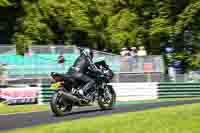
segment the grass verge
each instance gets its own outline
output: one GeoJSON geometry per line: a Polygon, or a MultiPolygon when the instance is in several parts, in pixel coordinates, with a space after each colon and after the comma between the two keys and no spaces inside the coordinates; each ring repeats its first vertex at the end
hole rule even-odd
{"type": "Polygon", "coordinates": [[[153,100],[145,100],[131,101],[126,102],[126,101],[117,102],[117,105],[121,105],[136,104],[148,103],[159,102],[163,102],[172,101],[176,101],[191,100],[200,100],[200,97],[191,97],[189,98],[165,98],[153,100]]]}
{"type": "Polygon", "coordinates": [[[4,104],[0,103],[0,115],[3,114],[17,113],[20,112],[30,112],[39,111],[43,111],[48,110],[49,106],[48,108],[48,105],[39,105],[35,104],[34,106],[34,104],[26,105],[9,105],[11,106],[4,104]]]}
{"type": "Polygon", "coordinates": [[[134,112],[118,114],[113,115],[109,116],[103,116],[94,118],[90,118],[65,122],[55,123],[57,124],[42,125],[29,128],[12,130],[14,131],[2,132],[3,133],[35,133],[36,130],[39,133],[134,133],[190,133],[199,133],[200,131],[199,125],[200,117],[200,104],[192,104],[190,105],[182,105],[174,107],[166,107],[158,109],[155,109],[138,112],[134,112]]]}

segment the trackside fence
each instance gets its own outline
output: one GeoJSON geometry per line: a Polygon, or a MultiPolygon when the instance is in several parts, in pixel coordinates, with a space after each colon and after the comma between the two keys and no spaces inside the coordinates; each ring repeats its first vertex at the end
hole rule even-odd
{"type": "MultiPolygon", "coordinates": [[[[196,97],[200,97],[200,83],[192,83],[178,82],[174,83],[166,82],[148,82],[134,83],[131,82],[127,83],[111,83],[113,86],[116,92],[117,96],[117,101],[125,101],[146,100],[151,100],[167,98],[179,98],[196,97]]],[[[55,90],[50,88],[50,84],[39,84],[35,86],[19,86],[19,85],[15,87],[13,86],[0,86],[0,99],[3,99],[8,101],[8,103],[17,104],[34,103],[36,99],[38,104],[48,104],[55,90]]]]}
{"type": "Polygon", "coordinates": [[[188,83],[180,82],[174,83],[166,82],[162,82],[158,84],[158,98],[177,98],[194,97],[200,97],[200,83],[188,83]]]}
{"type": "MultiPolygon", "coordinates": [[[[149,83],[145,82],[146,83],[112,83],[113,86],[116,91],[117,95],[117,101],[121,101],[140,100],[149,100],[165,98],[179,98],[196,97],[200,97],[200,83],[177,83],[163,82],[157,83],[159,82],[153,82],[149,83]]],[[[51,89],[50,90],[50,85],[41,85],[41,89],[38,96],[38,103],[41,104],[45,104],[49,102],[51,98],[51,97],[55,90],[51,89]]]]}

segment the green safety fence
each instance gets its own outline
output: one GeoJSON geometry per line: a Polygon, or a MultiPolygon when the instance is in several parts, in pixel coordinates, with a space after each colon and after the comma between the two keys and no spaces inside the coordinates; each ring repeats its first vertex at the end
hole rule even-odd
{"type": "Polygon", "coordinates": [[[158,90],[158,97],[161,98],[176,98],[193,97],[199,97],[200,95],[200,83],[192,83],[176,82],[177,83],[169,82],[162,82],[157,85],[159,85],[158,90]]]}
{"type": "Polygon", "coordinates": [[[54,89],[50,89],[50,85],[43,85],[39,86],[42,88],[39,92],[37,100],[38,98],[38,104],[45,104],[50,102],[51,98],[55,91],[54,89]]]}

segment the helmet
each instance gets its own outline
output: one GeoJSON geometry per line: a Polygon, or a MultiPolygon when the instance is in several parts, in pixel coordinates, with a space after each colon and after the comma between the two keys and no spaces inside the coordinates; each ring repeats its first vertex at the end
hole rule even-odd
{"type": "Polygon", "coordinates": [[[54,77],[55,76],[59,76],[59,74],[55,72],[51,72],[51,76],[54,77]]]}
{"type": "Polygon", "coordinates": [[[93,51],[88,48],[86,48],[82,50],[81,53],[82,54],[86,56],[86,57],[90,57],[92,60],[93,56],[93,51]]]}

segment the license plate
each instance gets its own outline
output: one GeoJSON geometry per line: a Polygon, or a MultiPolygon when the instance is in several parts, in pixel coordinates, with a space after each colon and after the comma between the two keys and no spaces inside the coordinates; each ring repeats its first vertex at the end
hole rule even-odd
{"type": "Polygon", "coordinates": [[[57,83],[52,83],[50,88],[52,89],[56,89],[60,88],[61,84],[60,82],[55,82],[57,83]]]}

